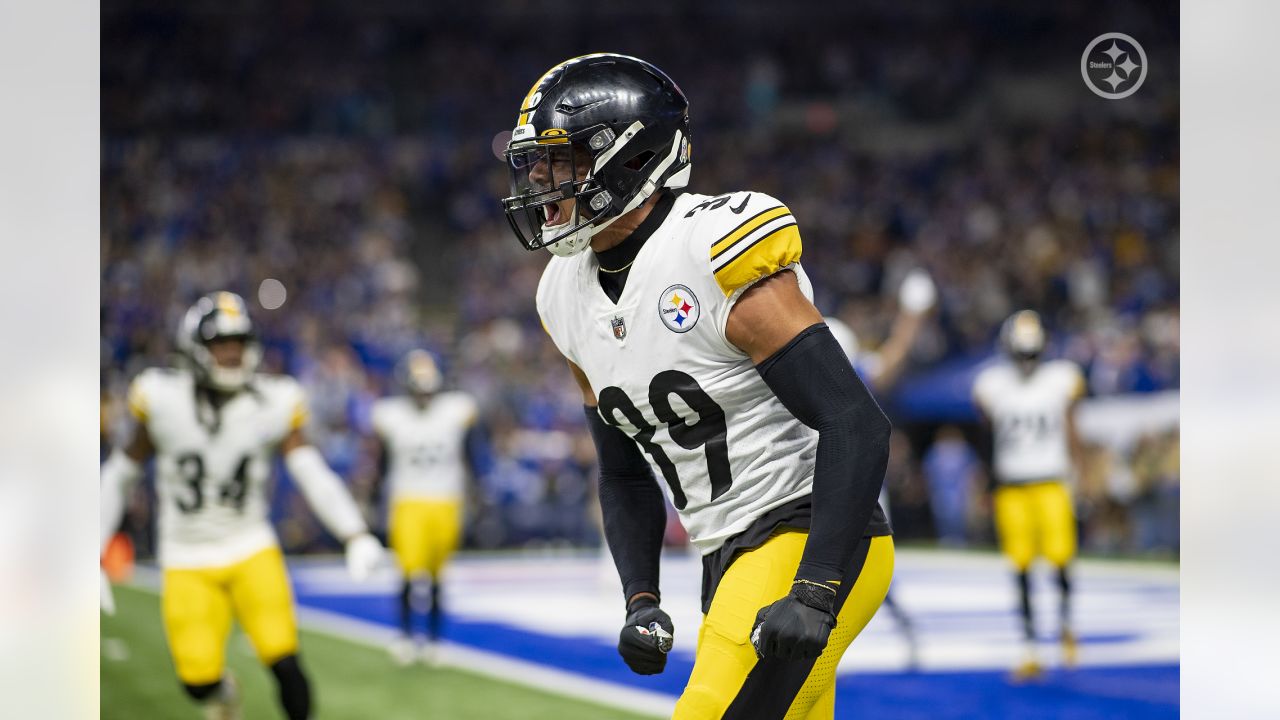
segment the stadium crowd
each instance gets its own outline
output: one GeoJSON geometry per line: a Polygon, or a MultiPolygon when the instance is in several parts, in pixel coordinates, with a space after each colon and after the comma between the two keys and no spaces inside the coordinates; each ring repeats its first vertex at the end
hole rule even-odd
{"type": "MultiPolygon", "coordinates": [[[[168,363],[179,315],[200,293],[225,287],[250,300],[267,351],[265,368],[297,375],[309,392],[314,419],[309,431],[332,466],[365,495],[375,471],[368,440],[371,401],[395,389],[389,370],[406,350],[423,346],[442,356],[451,384],[473,393],[482,405],[487,441],[474,449],[479,473],[466,540],[474,548],[533,543],[594,544],[592,462],[576,389],[539,325],[531,300],[546,256],[524,252],[513,242],[497,201],[508,189],[499,154],[518,102],[539,72],[576,51],[596,49],[591,23],[625,11],[608,2],[577,16],[557,3],[543,10],[571,42],[529,44],[526,3],[506,3],[502,14],[435,12],[392,2],[347,17],[301,2],[270,16],[201,2],[177,10],[144,4],[103,14],[103,42],[127,50],[102,61],[102,346],[104,438],[119,438],[124,384],[144,366],[168,363]],[[267,278],[283,283],[286,300],[255,302],[267,278]]],[[[764,5],[750,1],[729,12],[724,2],[672,11],[665,33],[637,33],[616,48],[652,60],[683,83],[692,103],[696,193],[748,188],[784,199],[799,219],[819,308],[846,321],[869,349],[885,336],[896,311],[896,285],[911,267],[926,267],[940,287],[940,310],[917,346],[903,387],[940,364],[989,356],[999,322],[1020,306],[1038,309],[1053,332],[1055,350],[1085,367],[1091,396],[1144,392],[1178,387],[1178,142],[1176,66],[1153,74],[1140,99],[1116,109],[1089,95],[1074,67],[1092,25],[1069,8],[1013,11],[1011,2],[973,5],[974,28],[989,5],[1023,21],[1026,47],[984,43],[982,33],[940,33],[946,40],[899,54],[894,49],[937,17],[883,2],[858,10],[857,23],[760,23],[764,5]],[[1018,83],[1037,85],[1037,111],[1019,108],[1018,83]],[[719,12],[730,29],[710,37],[695,29],[719,12]],[[1033,31],[1052,12],[1053,37],[1033,31]]],[[[1101,552],[1177,551],[1177,437],[1147,437],[1126,455],[1095,451],[1097,483],[1082,482],[1084,547],[1101,552]]],[[[938,433],[946,443],[898,441],[888,478],[899,532],[905,536],[990,540],[981,490],[963,496],[961,526],[939,519],[930,476],[945,467],[984,488],[975,433],[938,433]]],[[[284,487],[275,508],[286,550],[303,551],[333,547],[284,487]]],[[[1177,34],[1140,15],[1136,22],[1153,60],[1177,34]]],[[[899,427],[936,427],[939,418],[896,413],[899,427]]],[[[135,501],[133,529],[144,533],[148,500],[135,501]]]]}

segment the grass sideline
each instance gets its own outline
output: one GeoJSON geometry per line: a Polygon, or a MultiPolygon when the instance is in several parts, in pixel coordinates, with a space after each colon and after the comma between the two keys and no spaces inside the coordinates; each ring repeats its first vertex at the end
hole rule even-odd
{"type": "MultiPolygon", "coordinates": [[[[300,637],[302,663],[311,680],[317,720],[426,718],[506,720],[650,720],[654,716],[634,714],[450,667],[395,666],[383,649],[303,628],[300,637]]],[[[187,698],[179,686],[163,637],[158,598],[153,592],[126,586],[115,586],[116,616],[102,616],[100,669],[101,689],[101,719],[191,720],[200,717],[198,707],[187,698]]],[[[282,718],[270,672],[259,664],[246,637],[236,629],[227,646],[228,663],[241,685],[246,719],[282,718]]]]}

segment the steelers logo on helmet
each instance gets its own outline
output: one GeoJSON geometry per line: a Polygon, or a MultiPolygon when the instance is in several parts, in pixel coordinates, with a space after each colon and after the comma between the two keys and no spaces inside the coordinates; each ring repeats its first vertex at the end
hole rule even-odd
{"type": "Polygon", "coordinates": [[[658,306],[659,317],[667,328],[677,333],[685,333],[694,327],[700,316],[700,305],[694,293],[686,286],[678,284],[669,287],[662,293],[658,306]]]}
{"type": "Polygon", "coordinates": [[[217,391],[233,392],[245,387],[252,378],[261,360],[262,348],[256,337],[244,300],[237,294],[220,290],[202,297],[185,313],[177,339],[177,349],[190,367],[198,383],[217,391]],[[214,342],[239,339],[244,343],[238,364],[222,364],[216,358],[209,348],[214,342]]]}
{"type": "Polygon", "coordinates": [[[570,59],[544,72],[525,97],[505,155],[511,175],[511,195],[502,201],[509,222],[520,244],[530,250],[544,248],[561,257],[574,255],[588,248],[592,237],[622,216],[640,206],[661,188],[681,188],[688,184],[690,167],[688,102],[681,90],[668,76],[650,63],[624,55],[601,53],[570,59]]]}

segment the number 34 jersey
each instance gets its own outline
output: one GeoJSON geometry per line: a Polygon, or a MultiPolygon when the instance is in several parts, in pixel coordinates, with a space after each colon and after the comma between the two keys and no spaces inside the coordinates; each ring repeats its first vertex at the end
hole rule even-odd
{"type": "Polygon", "coordinates": [[[536,302],[544,326],[561,353],[584,372],[597,398],[602,418],[635,439],[659,479],[696,547],[706,555],[768,511],[811,492],[818,433],[796,420],[765,384],[748,355],[728,342],[724,331],[730,310],[741,294],[755,282],[784,269],[793,270],[805,295],[812,298],[812,287],[799,265],[801,242],[795,219],[782,203],[763,193],[739,192],[715,197],[682,193],[634,258],[625,286],[616,304],[605,295],[598,281],[599,264],[593,251],[551,260],[543,273],[536,302]]]}
{"type": "Polygon", "coordinates": [[[206,399],[198,399],[192,374],[185,371],[152,368],[139,373],[129,389],[129,407],[134,416],[145,425],[155,448],[155,469],[158,510],[158,556],[163,567],[215,567],[234,563],[278,542],[268,519],[267,485],[272,456],[280,442],[307,419],[305,395],[298,382],[291,377],[258,374],[248,387],[227,400],[215,414],[206,399]]]}

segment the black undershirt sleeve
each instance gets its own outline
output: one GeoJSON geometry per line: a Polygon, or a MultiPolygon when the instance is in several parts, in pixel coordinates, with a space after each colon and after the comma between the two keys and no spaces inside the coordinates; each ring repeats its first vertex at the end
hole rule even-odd
{"type": "Polygon", "coordinates": [[[594,407],[584,406],[587,423],[597,452],[599,464],[599,499],[602,511],[605,537],[622,582],[625,603],[637,593],[646,592],[659,596],[659,568],[662,543],[666,525],[666,508],[662,492],[636,443],[620,430],[607,424],[594,407]]]}
{"type": "Polygon", "coordinates": [[[872,516],[886,471],[891,425],[853,368],[825,323],[818,323],[803,330],[784,347],[757,366],[760,375],[782,403],[798,420],[819,432],[814,474],[811,530],[795,578],[824,583],[842,581],[872,516]]]}

